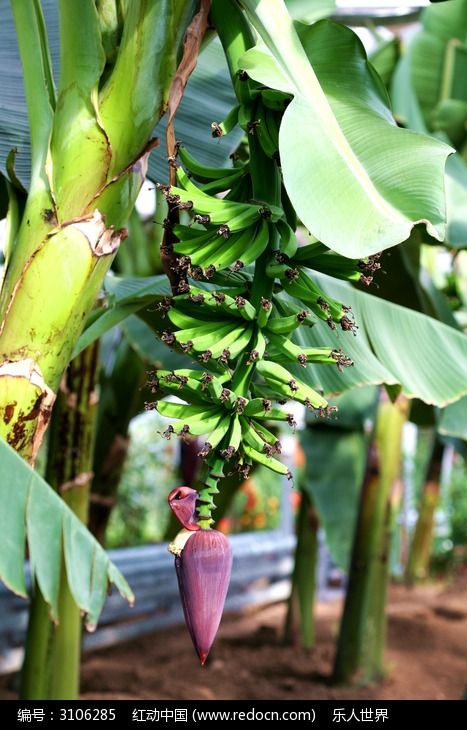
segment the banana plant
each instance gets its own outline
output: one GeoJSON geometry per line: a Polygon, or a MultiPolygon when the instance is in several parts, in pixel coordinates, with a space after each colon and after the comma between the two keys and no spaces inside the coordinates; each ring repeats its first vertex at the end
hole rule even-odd
{"type": "MultiPolygon", "coordinates": [[[[12,0],[22,63],[31,135],[31,177],[25,209],[13,234],[0,301],[1,327],[0,404],[4,414],[1,435],[32,462],[44,433],[60,379],[72,354],[78,355],[108,328],[135,312],[156,325],[163,342],[195,360],[192,367],[157,372],[150,384],[156,391],[177,396],[182,402],[158,400],[157,410],[175,420],[165,434],[206,436],[201,452],[206,464],[192,534],[174,546],[180,575],[192,577],[196,552],[187,539],[209,547],[222,544],[209,536],[218,481],[228,469],[246,474],[255,462],[288,475],[278,457],[281,444],[266,422],[276,420],[294,425],[293,416],[279,406],[283,400],[296,400],[324,418],[333,410],[320,391],[340,390],[365,381],[401,384],[410,394],[420,393],[431,402],[455,401],[464,386],[459,362],[464,342],[420,319],[415,351],[425,353],[423,334],[443,335],[442,376],[407,376],[414,349],[395,358],[385,332],[371,326],[375,300],[342,284],[334,294],[335,278],[369,282],[379,265],[379,250],[403,242],[415,225],[426,225],[430,235],[439,240],[444,236],[443,167],[450,148],[441,142],[396,127],[384,88],[353,31],[326,20],[310,25],[294,24],[282,0],[214,0],[210,14],[225,51],[237,99],[234,108],[212,128],[218,138],[240,126],[247,138],[248,158],[219,169],[195,158],[191,150],[177,145],[167,150],[171,165],[170,184],[158,183],[169,209],[162,252],[172,296],[159,279],[146,282],[107,277],[111,306],[92,313],[82,334],[84,323],[120,243],[153,146],[149,135],[165,106],[177,62],[177,50],[193,12],[193,4],[137,1],[132,4],[59,1],[61,79],[56,94],[40,1],[12,0]],[[353,378],[339,372],[353,363],[341,346],[359,355],[361,371],[353,378]],[[313,236],[307,246],[299,246],[296,235],[297,214],[313,236]],[[349,302],[357,295],[360,318],[358,335],[349,302]],[[161,296],[158,313],[144,311],[161,296]],[[109,28],[106,7],[117,9],[109,28]]],[[[193,629],[196,619],[183,578],[181,588],[188,625],[193,629]]],[[[210,621],[209,640],[196,634],[195,644],[204,662],[214,623],[210,621]]],[[[203,605],[211,601],[217,617],[220,609],[210,597],[191,589],[203,605]]],[[[16,181],[14,153],[7,162],[11,182],[16,181]]],[[[208,548],[205,560],[217,560],[208,548]]]]}

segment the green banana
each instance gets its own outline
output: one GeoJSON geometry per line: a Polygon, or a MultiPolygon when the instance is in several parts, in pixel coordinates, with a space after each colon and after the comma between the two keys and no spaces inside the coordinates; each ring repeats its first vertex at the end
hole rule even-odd
{"type": "Polygon", "coordinates": [[[242,169],[234,170],[230,175],[226,175],[224,178],[220,178],[201,185],[201,189],[205,194],[214,195],[231,189],[233,184],[239,180],[244,173],[242,169]]]}
{"type": "Polygon", "coordinates": [[[276,224],[280,237],[280,243],[279,247],[282,254],[290,258],[291,258],[296,254],[298,247],[298,241],[294,231],[285,220],[279,220],[276,224]]]}
{"type": "Polygon", "coordinates": [[[198,405],[194,405],[169,401],[161,400],[157,402],[156,409],[163,417],[179,419],[188,418],[194,416],[198,416],[204,413],[208,413],[211,415],[216,408],[213,404],[212,408],[208,404],[198,405]]]}
{"type": "Polygon", "coordinates": [[[260,453],[264,452],[265,447],[266,443],[254,429],[250,423],[247,419],[240,416],[241,427],[242,431],[242,442],[244,445],[247,444],[260,453]]]}
{"type": "Polygon", "coordinates": [[[193,380],[202,381],[201,389],[203,389],[204,382],[207,376],[209,379],[215,377],[221,383],[225,382],[230,378],[229,373],[217,374],[214,376],[206,371],[189,369],[185,368],[186,369],[178,369],[173,371],[163,370],[158,370],[158,375],[161,377],[174,376],[179,378],[183,378],[185,377],[193,380]]]}
{"type": "Polygon", "coordinates": [[[206,268],[213,265],[216,269],[221,268],[226,268],[219,262],[222,258],[222,253],[229,250],[234,244],[235,240],[234,236],[238,236],[240,234],[235,234],[227,239],[216,231],[211,241],[206,243],[190,256],[193,264],[206,268]]]}
{"type": "Polygon", "coordinates": [[[326,253],[329,249],[325,245],[318,241],[299,247],[293,257],[294,262],[301,263],[322,254],[326,253]]]}
{"type": "MultiPolygon", "coordinates": [[[[212,321],[206,322],[206,321],[196,326],[179,330],[174,333],[177,341],[180,342],[186,342],[196,337],[200,337],[206,335],[210,336],[212,338],[214,329],[212,321]]],[[[226,326],[224,321],[223,327],[226,326]]]]}
{"type": "Polygon", "coordinates": [[[340,303],[324,294],[314,281],[301,270],[295,270],[298,272],[294,279],[284,279],[284,288],[288,293],[306,303],[319,318],[325,321],[340,323],[343,329],[353,329],[354,325],[347,316],[349,309],[340,303]]]}
{"type": "Polygon", "coordinates": [[[218,359],[225,350],[229,351],[228,359],[233,359],[236,355],[233,354],[232,348],[235,342],[241,338],[245,331],[245,326],[240,327],[229,327],[229,332],[224,336],[217,340],[217,332],[213,333],[216,340],[209,348],[211,352],[211,356],[218,359]]]}
{"type": "Polygon", "coordinates": [[[258,122],[255,126],[254,131],[260,144],[262,149],[266,156],[273,158],[278,154],[278,137],[271,133],[271,129],[267,121],[267,117],[274,112],[268,109],[262,104],[261,100],[259,100],[256,107],[256,114],[258,122]]]}
{"type": "Polygon", "coordinates": [[[290,360],[295,361],[304,366],[307,362],[322,363],[334,363],[335,359],[332,355],[333,351],[332,348],[303,348],[296,344],[286,337],[268,332],[269,341],[273,348],[290,360]]]}
{"type": "Polygon", "coordinates": [[[281,111],[285,109],[286,104],[290,101],[291,97],[290,95],[274,89],[265,89],[261,91],[262,103],[269,109],[281,111]]]}
{"type": "MultiPolygon", "coordinates": [[[[269,336],[270,333],[279,334],[289,334],[303,324],[307,324],[308,314],[305,309],[296,314],[290,315],[284,317],[276,316],[269,319],[266,325],[266,332],[269,336]]],[[[308,325],[313,327],[313,321],[308,325]]]]}
{"type": "Polygon", "coordinates": [[[251,340],[248,344],[248,359],[246,362],[246,366],[238,371],[232,381],[232,388],[237,392],[242,393],[246,393],[256,362],[262,358],[266,348],[266,341],[262,332],[258,327],[256,332],[252,331],[251,336],[251,340]]]}
{"type": "Polygon", "coordinates": [[[209,258],[209,263],[213,265],[218,270],[226,269],[235,263],[241,256],[247,247],[247,243],[251,237],[251,227],[243,231],[239,231],[231,234],[227,240],[223,239],[221,244],[213,253],[209,258]]]}
{"type": "Polygon", "coordinates": [[[173,244],[174,251],[178,255],[189,255],[194,264],[196,256],[199,252],[203,251],[205,247],[215,242],[219,243],[219,237],[216,230],[210,230],[203,234],[194,236],[190,238],[181,239],[173,244]]]}
{"type": "Polygon", "coordinates": [[[248,347],[253,334],[253,326],[250,326],[243,329],[241,333],[235,341],[228,347],[230,354],[230,359],[233,360],[241,354],[248,347]]]}
{"type": "Polygon", "coordinates": [[[231,459],[238,451],[242,440],[242,433],[240,420],[237,414],[231,420],[230,431],[229,433],[227,446],[221,451],[221,455],[227,460],[231,459]]]}
{"type": "Polygon", "coordinates": [[[228,432],[230,427],[231,419],[231,415],[226,415],[224,410],[224,416],[219,421],[215,428],[210,432],[204,448],[201,452],[203,456],[208,454],[214,449],[218,447],[228,432]]]}
{"type": "Polygon", "coordinates": [[[253,417],[256,419],[270,420],[275,421],[289,421],[292,415],[278,407],[272,405],[271,401],[265,398],[252,398],[246,405],[244,409],[244,413],[246,416],[253,417]]]}
{"type": "Polygon", "coordinates": [[[269,242],[269,228],[268,223],[264,220],[262,220],[259,225],[256,231],[251,245],[247,246],[239,258],[245,266],[247,266],[254,262],[265,250],[269,242]]]}
{"type": "Polygon", "coordinates": [[[272,303],[269,299],[262,298],[258,307],[258,312],[257,321],[259,329],[263,329],[265,328],[270,317],[272,312],[272,303]]]}
{"type": "Polygon", "coordinates": [[[211,312],[209,310],[206,317],[200,311],[200,318],[195,317],[188,314],[175,307],[172,306],[167,313],[167,315],[173,325],[182,330],[190,328],[197,328],[206,324],[206,320],[209,318],[213,325],[218,326],[226,321],[222,319],[213,317],[211,312]]]}
{"type": "Polygon", "coordinates": [[[229,175],[237,169],[243,169],[234,167],[222,168],[210,167],[201,163],[188,152],[187,148],[183,145],[181,145],[178,150],[178,154],[183,164],[196,179],[203,183],[224,178],[229,175]]]}
{"type": "Polygon", "coordinates": [[[231,131],[232,131],[239,122],[239,112],[241,108],[239,104],[230,110],[222,122],[218,126],[223,136],[227,135],[231,131]]]}
{"type": "Polygon", "coordinates": [[[189,433],[194,436],[202,436],[216,430],[225,417],[225,413],[218,409],[216,412],[208,416],[202,414],[191,418],[186,418],[179,422],[171,425],[172,431],[176,434],[189,433]]]}
{"type": "Polygon", "coordinates": [[[328,407],[327,401],[313,389],[304,383],[292,377],[286,369],[280,365],[270,361],[262,360],[257,363],[257,370],[271,387],[286,397],[295,399],[316,409],[328,407]]]}
{"type": "Polygon", "coordinates": [[[191,291],[198,294],[202,293],[204,297],[204,304],[216,311],[220,309],[231,315],[235,316],[239,315],[244,319],[248,321],[253,321],[256,317],[256,311],[249,301],[240,296],[235,298],[223,292],[201,290],[191,286],[191,291]]]}
{"type": "Polygon", "coordinates": [[[242,231],[249,228],[260,219],[262,209],[255,206],[251,206],[243,211],[239,210],[238,214],[228,218],[225,222],[228,226],[230,232],[242,231]]]}
{"type": "Polygon", "coordinates": [[[290,472],[286,466],[276,459],[254,449],[247,444],[243,443],[243,450],[246,456],[251,460],[261,464],[267,467],[273,471],[280,474],[290,476],[290,472]]]}
{"type": "Polygon", "coordinates": [[[362,260],[358,260],[348,259],[337,254],[326,253],[318,255],[303,264],[316,271],[319,271],[339,279],[353,281],[361,282],[367,285],[371,283],[373,277],[365,275],[366,263],[362,260]]]}
{"type": "Polygon", "coordinates": [[[219,338],[222,339],[231,332],[231,324],[229,323],[219,328],[213,330],[211,326],[208,332],[201,333],[197,336],[196,334],[190,336],[186,339],[186,334],[191,330],[183,330],[183,336],[180,332],[180,340],[179,337],[179,332],[176,333],[177,341],[182,342],[191,342],[191,347],[194,351],[202,353],[210,350],[213,348],[217,350],[216,345],[219,340],[219,338]]]}
{"type": "Polygon", "coordinates": [[[210,401],[209,395],[205,391],[205,387],[202,381],[188,376],[169,372],[163,376],[159,370],[158,375],[159,385],[161,389],[173,393],[179,397],[184,399],[191,403],[198,404],[206,403],[210,401]]]}
{"type": "Polygon", "coordinates": [[[255,421],[251,421],[252,426],[258,433],[263,440],[270,446],[274,449],[276,453],[281,453],[281,445],[280,441],[277,436],[268,430],[263,424],[259,423],[255,421]]]}
{"type": "Polygon", "coordinates": [[[279,140],[280,116],[275,111],[268,108],[263,105],[264,113],[264,118],[267,128],[269,136],[273,142],[276,147],[276,156],[279,149],[279,140]]]}

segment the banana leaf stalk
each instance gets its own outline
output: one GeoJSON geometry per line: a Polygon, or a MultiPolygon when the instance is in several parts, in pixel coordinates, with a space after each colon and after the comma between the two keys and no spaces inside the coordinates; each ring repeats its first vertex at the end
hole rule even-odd
{"type": "MultiPolygon", "coordinates": [[[[72,361],[62,382],[54,410],[49,438],[46,477],[49,484],[56,489],[67,504],[83,523],[87,522],[98,399],[97,395],[98,347],[97,341],[72,361]]],[[[30,609],[26,645],[25,659],[22,671],[20,696],[29,699],[70,699],[78,697],[82,621],[80,612],[69,589],[64,564],[62,564],[60,578],[59,605],[59,623],[55,623],[50,619],[49,610],[36,583],[30,609]]]]}
{"type": "Polygon", "coordinates": [[[408,401],[400,396],[395,403],[385,402],[380,403],[376,425],[376,435],[373,456],[374,460],[363,486],[353,546],[345,605],[339,633],[333,676],[334,682],[344,684],[380,681],[384,675],[384,654],[386,631],[385,607],[389,572],[389,553],[393,516],[392,494],[400,473],[403,426],[408,416],[408,401]]]}

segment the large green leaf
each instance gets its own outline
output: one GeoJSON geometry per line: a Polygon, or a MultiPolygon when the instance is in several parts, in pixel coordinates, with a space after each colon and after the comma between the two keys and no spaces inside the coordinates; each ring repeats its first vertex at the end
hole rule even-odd
{"type": "Polygon", "coordinates": [[[175,351],[166,346],[157,336],[152,328],[138,316],[133,315],[124,320],[122,325],[122,329],[130,344],[134,351],[138,354],[142,361],[154,367],[170,370],[180,368],[193,368],[193,359],[175,351]]]}
{"type": "Polygon", "coordinates": [[[448,406],[441,411],[440,417],[438,423],[438,430],[442,435],[462,439],[467,441],[467,397],[465,397],[448,406]]]}
{"type": "Polygon", "coordinates": [[[110,274],[106,277],[105,286],[108,296],[107,307],[94,311],[91,315],[88,325],[82,333],[73,353],[73,358],[111,328],[119,324],[128,317],[144,307],[155,303],[164,296],[171,294],[169,282],[165,275],[160,275],[149,277],[118,277],[110,274]]]}
{"type": "MultiPolygon", "coordinates": [[[[453,0],[445,6],[427,8],[422,15],[422,28],[413,38],[410,45],[411,80],[427,127],[434,131],[442,121],[437,112],[438,106],[448,101],[467,101],[465,74],[467,14],[467,0],[453,0]]],[[[446,111],[443,115],[447,122],[446,111]]],[[[465,126],[463,132],[465,136],[465,126]]]]}
{"type": "Polygon", "coordinates": [[[296,340],[307,346],[329,346],[343,349],[353,359],[355,364],[341,373],[327,366],[308,366],[305,370],[296,365],[292,368],[315,387],[321,388],[327,393],[339,393],[356,386],[375,384],[400,385],[407,397],[420,399],[427,403],[442,407],[459,399],[467,393],[467,335],[423,314],[380,299],[367,293],[356,290],[347,284],[313,272],[313,276],[328,295],[352,307],[358,329],[355,338],[351,334],[331,330],[321,324],[312,328],[300,328],[296,340]]]}
{"type": "Polygon", "coordinates": [[[324,421],[310,420],[308,427],[301,432],[300,439],[307,458],[304,476],[301,488],[307,490],[313,500],[318,512],[321,524],[326,534],[326,541],[333,558],[340,567],[346,571],[348,567],[358,508],[359,499],[364,477],[368,448],[375,419],[378,396],[378,387],[367,387],[353,390],[333,400],[333,404],[337,405],[338,411],[334,420],[324,421]]]}
{"type": "MultiPolygon", "coordinates": [[[[221,120],[236,103],[225,58],[219,41],[215,39],[204,48],[198,60],[197,66],[189,82],[175,121],[176,135],[200,161],[210,165],[224,165],[229,156],[237,146],[243,132],[238,128],[225,138],[214,140],[211,135],[211,122],[221,120]]],[[[6,174],[8,157],[12,148],[18,148],[14,165],[16,174],[23,187],[28,188],[30,172],[30,155],[28,122],[24,97],[21,64],[19,58],[15,31],[9,1],[0,0],[0,170],[6,174]]],[[[56,0],[42,0],[54,72],[58,77],[59,61],[58,17],[56,0]]],[[[165,124],[163,119],[156,128],[155,133],[161,140],[161,146],[151,154],[148,175],[151,179],[166,180],[167,168],[165,146],[165,124]]]]}
{"type": "MultiPolygon", "coordinates": [[[[442,119],[447,120],[446,105],[441,117],[439,110],[446,101],[462,102],[457,96],[464,91],[465,84],[456,84],[454,71],[456,59],[448,58],[454,49],[465,49],[464,42],[467,29],[467,0],[452,0],[445,8],[428,8],[423,12],[423,27],[412,39],[399,62],[392,79],[391,98],[396,116],[406,126],[418,132],[435,134],[447,139],[446,134],[452,130],[452,125],[446,124],[443,130],[442,119]],[[428,57],[431,63],[425,62],[428,57]]],[[[446,167],[446,186],[447,240],[451,246],[461,248],[467,246],[467,165],[459,152],[448,159],[446,167]]],[[[452,137],[450,141],[461,144],[466,134],[467,106],[460,119],[461,137],[452,137]]],[[[465,66],[460,75],[461,81],[465,75],[465,66]]]]}
{"type": "Polygon", "coordinates": [[[303,23],[310,24],[320,19],[330,16],[335,11],[336,5],[336,0],[313,0],[313,3],[308,0],[285,0],[288,11],[293,19],[303,23]]]}
{"type": "Polygon", "coordinates": [[[52,618],[59,620],[58,604],[61,563],[64,557],[70,590],[77,604],[86,616],[86,623],[91,628],[96,625],[105,600],[108,584],[115,584],[122,596],[133,602],[133,594],[122,574],[116,569],[103,549],[85,527],[51,488],[6,442],[0,439],[0,498],[2,506],[0,513],[0,531],[2,535],[2,549],[0,553],[0,578],[9,589],[21,596],[26,597],[25,562],[27,543],[32,574],[38,583],[42,594],[49,605],[52,618]]]}
{"type": "Polygon", "coordinates": [[[279,138],[279,150],[286,189],[300,218],[313,234],[331,248],[346,256],[364,256],[404,241],[417,221],[425,223],[430,234],[438,240],[443,240],[445,224],[443,169],[450,148],[437,140],[398,128],[390,111],[385,88],[368,62],[361,42],[351,30],[327,20],[322,20],[311,26],[302,26],[299,36],[281,0],[244,0],[244,4],[265,45],[258,45],[243,56],[240,63],[254,79],[295,96],[283,116],[279,138]]]}

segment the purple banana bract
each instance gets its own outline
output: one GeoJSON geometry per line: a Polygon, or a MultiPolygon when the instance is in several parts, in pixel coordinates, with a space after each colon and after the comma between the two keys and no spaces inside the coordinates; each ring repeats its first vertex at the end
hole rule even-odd
{"type": "Polygon", "coordinates": [[[179,521],[186,530],[200,530],[199,525],[197,523],[196,506],[196,502],[198,494],[196,490],[186,486],[181,486],[172,490],[168,496],[169,505],[179,521]]]}
{"type": "Polygon", "coordinates": [[[201,529],[191,535],[187,541],[180,555],[175,558],[175,562],[180,594],[187,626],[202,665],[204,664],[214,640],[220,623],[230,579],[232,563],[232,550],[226,537],[220,531],[209,529],[201,529]]]}

